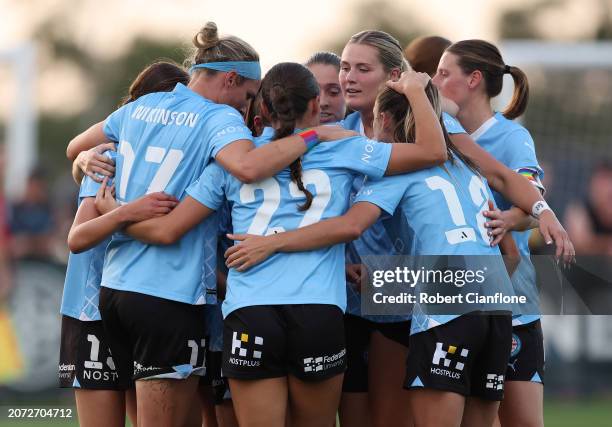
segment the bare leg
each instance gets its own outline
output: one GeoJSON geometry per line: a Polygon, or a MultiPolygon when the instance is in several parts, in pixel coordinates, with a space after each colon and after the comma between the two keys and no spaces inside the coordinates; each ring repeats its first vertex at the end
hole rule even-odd
{"type": "Polygon", "coordinates": [[[287,408],[288,387],[286,377],[274,378],[258,380],[245,380],[229,379],[235,411],[240,427],[284,427],[287,408]]]}
{"type": "Polygon", "coordinates": [[[75,397],[79,422],[80,426],[89,427],[102,427],[106,426],[113,427],[123,427],[125,424],[125,395],[123,391],[100,390],[75,389],[75,397]]]}
{"type": "Polygon", "coordinates": [[[528,427],[544,427],[543,406],[543,386],[541,383],[522,381],[506,381],[505,386],[504,399],[499,408],[499,413],[500,423],[502,427],[511,427],[515,426],[528,427]]]}
{"type": "Polygon", "coordinates": [[[315,382],[303,381],[293,376],[289,375],[289,403],[290,409],[291,427],[329,427],[335,423],[336,414],[339,405],[342,386],[343,374],[339,374],[329,379],[315,382]]]}
{"type": "Polygon", "coordinates": [[[140,380],[136,381],[137,406],[138,418],[138,427],[160,426],[182,426],[187,422],[193,403],[197,388],[199,377],[195,376],[190,376],[189,378],[180,380],[170,379],[162,379],[140,380]]]}
{"type": "MultiPolygon", "coordinates": [[[[385,427],[391,425],[399,427],[413,427],[411,412],[408,403],[409,393],[403,387],[408,348],[385,337],[380,332],[374,331],[371,336],[368,367],[369,371],[369,394],[370,410],[374,427],[385,427]]],[[[410,334],[408,329],[405,334],[410,334]]]]}
{"type": "Polygon", "coordinates": [[[371,427],[372,425],[367,392],[361,393],[346,392],[341,394],[339,413],[341,426],[356,427],[371,427]]]}
{"type": "Polygon", "coordinates": [[[126,412],[133,427],[137,426],[137,412],[136,391],[134,387],[125,391],[126,412]]]}
{"type": "Polygon", "coordinates": [[[414,389],[408,391],[410,405],[415,427],[460,427],[465,403],[465,397],[457,393],[428,389],[414,389]]]}
{"type": "Polygon", "coordinates": [[[499,401],[492,401],[471,397],[466,400],[462,423],[461,424],[462,427],[491,427],[495,421],[499,407],[499,401]]]}
{"type": "Polygon", "coordinates": [[[217,418],[215,409],[214,398],[214,393],[211,385],[199,385],[198,392],[201,410],[201,415],[203,423],[205,427],[218,427],[217,418]]]}
{"type": "Polygon", "coordinates": [[[216,414],[219,427],[238,427],[238,423],[234,409],[233,403],[231,399],[226,399],[222,403],[215,406],[216,414]]]}

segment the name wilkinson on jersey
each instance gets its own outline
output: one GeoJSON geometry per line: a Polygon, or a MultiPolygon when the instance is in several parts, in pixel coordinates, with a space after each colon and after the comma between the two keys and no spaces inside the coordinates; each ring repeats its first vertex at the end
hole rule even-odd
{"type": "Polygon", "coordinates": [[[156,123],[166,125],[187,126],[193,128],[196,124],[200,114],[198,114],[187,112],[180,112],[168,110],[161,108],[153,108],[140,105],[134,111],[131,116],[132,119],[140,120],[151,123],[156,123]]]}

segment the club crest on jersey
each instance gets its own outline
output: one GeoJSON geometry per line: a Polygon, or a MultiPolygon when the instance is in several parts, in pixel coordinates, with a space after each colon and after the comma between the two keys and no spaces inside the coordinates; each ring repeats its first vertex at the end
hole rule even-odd
{"type": "Polygon", "coordinates": [[[516,357],[519,353],[520,352],[522,347],[522,343],[520,339],[517,334],[512,334],[512,341],[510,357],[516,357]]]}
{"type": "Polygon", "coordinates": [[[445,351],[444,348],[444,344],[440,342],[437,342],[432,361],[432,365],[430,373],[456,379],[460,378],[464,369],[465,365],[464,363],[469,353],[469,349],[465,348],[460,350],[457,346],[449,345],[445,351]]]}
{"type": "Polygon", "coordinates": [[[229,358],[229,363],[240,366],[248,366],[255,367],[261,365],[262,351],[262,347],[264,342],[263,337],[258,336],[254,336],[251,341],[248,333],[239,333],[234,331],[232,337],[232,346],[231,351],[232,357],[229,358]]]}

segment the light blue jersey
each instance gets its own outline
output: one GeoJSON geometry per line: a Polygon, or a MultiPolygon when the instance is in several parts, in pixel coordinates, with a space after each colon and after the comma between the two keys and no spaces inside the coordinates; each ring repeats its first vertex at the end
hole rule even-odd
{"type": "MultiPolygon", "coordinates": [[[[110,237],[96,246],[84,252],[78,254],[70,253],[67,267],[61,306],[60,310],[61,314],[85,321],[96,321],[101,319],[98,307],[100,288],[105,251],[110,239],[110,237]]],[[[82,203],[85,198],[95,197],[101,185],[88,177],[83,177],[78,197],[78,206],[82,203]]]]}
{"type": "MultiPolygon", "coordinates": [[[[498,112],[480,126],[471,136],[479,145],[507,167],[527,177],[533,185],[543,192],[544,188],[541,183],[544,173],[537,160],[533,139],[527,130],[516,122],[508,119],[498,112]]],[[[513,325],[527,324],[539,319],[539,315],[531,314],[538,312],[538,294],[536,286],[536,272],[530,260],[529,239],[532,230],[521,232],[511,232],[522,257],[520,265],[512,276],[512,280],[516,293],[527,296],[528,300],[533,302],[533,306],[523,309],[530,314],[514,316],[513,325]]],[[[501,210],[507,210],[513,205],[500,194],[493,192],[496,203],[501,210]]]]}
{"type": "MultiPolygon", "coordinates": [[[[488,207],[487,200],[492,197],[486,182],[455,157],[454,162],[448,161],[441,167],[432,168],[408,174],[386,177],[377,181],[368,182],[357,196],[354,202],[371,202],[391,216],[399,210],[407,222],[406,229],[411,229],[414,255],[441,256],[445,255],[460,256],[448,259],[455,265],[458,258],[463,270],[487,270],[486,286],[487,294],[493,295],[495,288],[507,295],[513,295],[511,284],[498,248],[490,248],[487,230],[484,226],[485,218],[482,214],[488,207]],[[462,257],[470,255],[497,255],[493,257],[462,257]]],[[[418,303],[413,308],[411,334],[417,333],[450,321],[459,316],[451,314],[427,314],[427,307],[418,303]]]]}
{"type": "MultiPolygon", "coordinates": [[[[386,268],[384,256],[392,257],[398,255],[410,255],[409,249],[413,247],[413,235],[409,235],[403,227],[405,222],[397,218],[381,217],[357,239],[347,245],[347,263],[351,264],[362,263],[362,258],[376,263],[376,265],[367,265],[366,268],[370,271],[386,268]]],[[[361,315],[361,296],[351,284],[347,283],[347,313],[366,318],[375,322],[390,323],[409,320],[411,316],[387,315],[361,315]]],[[[347,129],[353,130],[364,136],[364,126],[359,112],[353,112],[339,124],[347,129]]],[[[446,113],[443,113],[443,121],[448,133],[453,134],[466,133],[458,121],[446,113]]],[[[351,197],[361,190],[365,182],[364,176],[355,179],[352,190],[351,197]]]]}
{"type": "MultiPolygon", "coordinates": [[[[109,139],[119,141],[117,162],[116,192],[119,203],[130,202],[148,193],[163,191],[180,199],[185,198],[185,189],[199,177],[206,166],[222,148],[237,140],[253,140],[238,111],[228,106],[213,103],[179,83],[173,91],[146,95],[124,106],[109,116],[105,123],[104,132],[109,139]]],[[[101,285],[119,290],[136,292],[190,304],[213,303],[216,284],[213,272],[216,261],[217,218],[213,218],[199,224],[175,244],[166,246],[146,245],[122,233],[116,233],[108,246],[101,285]]]]}
{"type": "MultiPolygon", "coordinates": [[[[242,184],[216,164],[210,165],[199,180],[187,190],[188,194],[208,207],[216,210],[227,197],[232,207],[232,221],[235,233],[265,235],[303,227],[324,219],[342,215],[349,207],[349,194],[353,179],[358,173],[374,177],[383,177],[390,158],[391,145],[372,141],[362,137],[352,137],[339,141],[322,143],[306,154],[302,161],[302,181],[314,197],[311,207],[305,213],[297,209],[305,200],[305,196],[291,180],[289,169],[285,169],[274,177],[252,184],[242,184]]],[[[346,303],[344,256],[344,245],[340,244],[315,251],[275,254],[262,263],[242,273],[230,269],[226,298],[223,304],[224,318],[233,311],[245,306],[287,304],[333,304],[344,310],[346,303]]],[[[257,144],[265,143],[258,139],[257,144]]]]}

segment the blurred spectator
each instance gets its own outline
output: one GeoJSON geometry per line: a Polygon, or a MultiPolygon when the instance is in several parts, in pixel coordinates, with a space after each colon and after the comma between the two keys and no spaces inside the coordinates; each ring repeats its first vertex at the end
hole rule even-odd
{"type": "Polygon", "coordinates": [[[52,211],[49,198],[49,191],[44,173],[40,170],[35,170],[28,179],[25,193],[22,199],[10,208],[10,227],[13,241],[12,247],[13,255],[17,258],[29,257],[43,259],[49,259],[52,253],[52,249],[54,226],[52,211]]]}
{"type": "Polygon", "coordinates": [[[6,205],[4,197],[4,183],[3,181],[5,169],[4,152],[4,145],[0,143],[0,310],[3,303],[6,299],[12,285],[12,278],[10,265],[9,248],[10,235],[9,234],[6,205]]]}
{"type": "Polygon", "coordinates": [[[579,255],[612,255],[612,161],[607,161],[597,166],[591,177],[588,189],[587,200],[580,202],[574,202],[569,205],[566,211],[565,222],[569,235],[579,255]]]}

